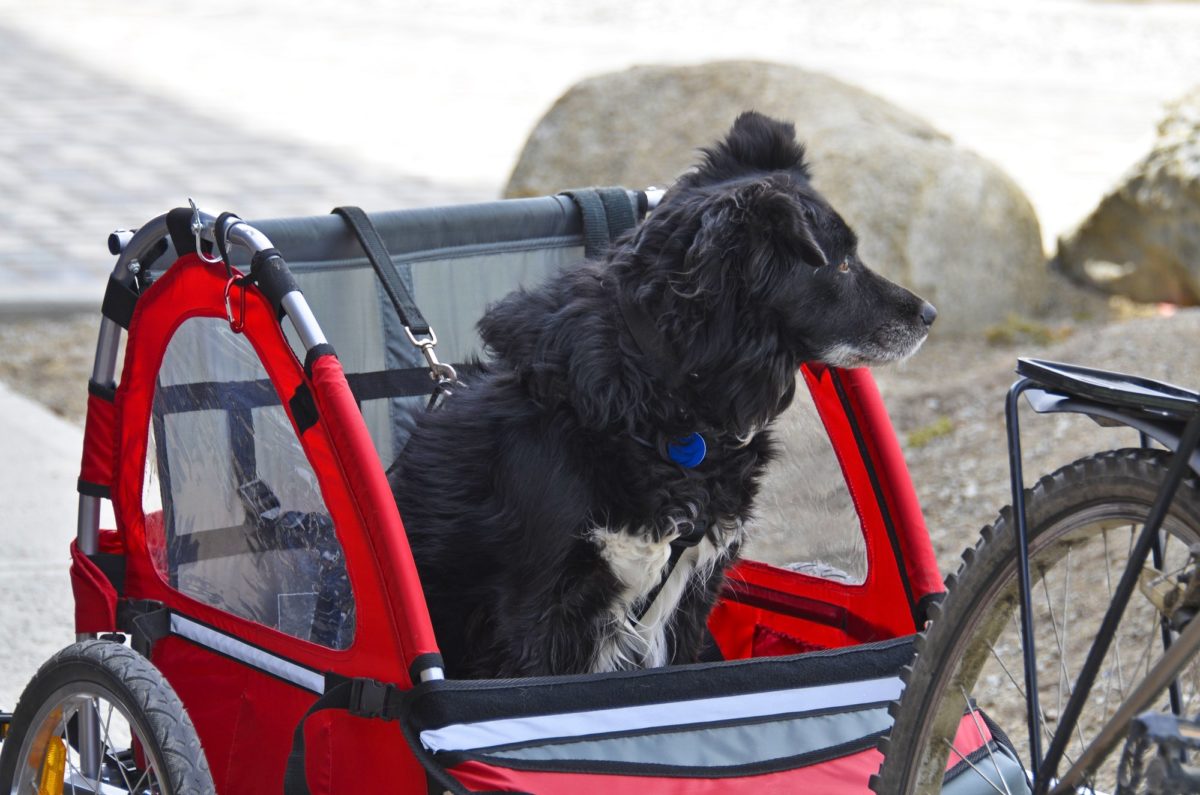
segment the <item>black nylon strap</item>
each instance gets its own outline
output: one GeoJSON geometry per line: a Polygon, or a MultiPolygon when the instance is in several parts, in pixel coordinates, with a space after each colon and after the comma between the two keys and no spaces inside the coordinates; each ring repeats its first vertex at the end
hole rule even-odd
{"type": "Polygon", "coordinates": [[[301,382],[297,387],[288,403],[300,434],[304,433],[318,422],[318,410],[313,396],[306,383],[301,382]]]}
{"type": "Polygon", "coordinates": [[[272,304],[278,317],[283,317],[282,300],[288,293],[300,290],[296,282],[280,252],[275,247],[258,251],[252,258],[250,277],[272,304]]]}
{"type": "Polygon", "coordinates": [[[214,224],[214,233],[219,254],[225,265],[227,276],[232,277],[232,264],[229,255],[227,245],[227,236],[224,232],[227,221],[241,221],[240,217],[233,213],[229,212],[223,212],[217,218],[214,224]]]}
{"type": "Polygon", "coordinates": [[[610,240],[614,239],[635,225],[636,221],[633,206],[625,189],[621,188],[597,188],[596,191],[604,206],[607,218],[608,232],[610,240]]]}
{"type": "Polygon", "coordinates": [[[105,317],[115,322],[124,329],[128,330],[139,295],[136,291],[110,276],[102,302],[101,311],[105,317]]]}
{"type": "MultiPolygon", "coordinates": [[[[306,780],[304,727],[308,718],[318,712],[331,709],[344,710],[355,716],[388,720],[399,720],[403,710],[403,691],[393,685],[367,679],[342,680],[325,691],[301,718],[293,734],[293,744],[287,760],[284,779],[284,795],[311,795],[306,780]]],[[[442,791],[458,793],[467,791],[457,781],[426,757],[415,738],[409,736],[409,730],[401,722],[403,732],[428,773],[439,785],[442,791]]]]}
{"type": "Polygon", "coordinates": [[[328,343],[321,343],[308,350],[305,357],[304,368],[306,375],[311,379],[313,376],[313,365],[321,357],[328,355],[336,357],[336,352],[332,345],[328,343]]]}
{"type": "Polygon", "coordinates": [[[155,643],[170,634],[170,611],[160,602],[153,600],[120,599],[117,606],[117,628],[131,636],[131,646],[139,653],[148,658],[155,643]]]}
{"type": "Polygon", "coordinates": [[[77,481],[77,492],[82,495],[96,498],[111,499],[111,490],[110,486],[92,483],[79,478],[77,481]]]}
{"type": "MultiPolygon", "coordinates": [[[[357,401],[361,402],[396,397],[412,397],[430,394],[432,386],[429,371],[423,368],[406,368],[408,369],[374,371],[361,373],[347,373],[345,377],[357,401]]],[[[460,377],[473,375],[482,371],[479,365],[465,364],[453,364],[460,377]]]]}
{"type": "Polygon", "coordinates": [[[283,789],[285,795],[311,795],[306,781],[304,727],[308,718],[318,712],[329,709],[349,709],[352,682],[348,680],[340,683],[329,689],[311,706],[299,722],[293,734],[293,744],[286,763],[283,789]]]}
{"type": "Polygon", "coordinates": [[[174,208],[167,213],[166,224],[177,255],[181,257],[185,255],[196,251],[195,236],[191,229],[192,210],[185,208],[174,208]]]}
{"type": "Polygon", "coordinates": [[[589,260],[598,258],[607,249],[610,237],[608,220],[604,202],[597,191],[593,188],[565,190],[561,194],[570,198],[580,210],[582,216],[585,256],[589,260]]]}
{"type": "Polygon", "coordinates": [[[93,395],[109,403],[115,402],[116,388],[115,383],[101,384],[93,380],[89,379],[88,384],[88,391],[89,395],[93,395]]]}
{"type": "Polygon", "coordinates": [[[409,328],[414,336],[426,336],[430,334],[430,327],[420,312],[413,298],[394,270],[390,256],[379,234],[365,212],[361,208],[349,206],[335,207],[332,212],[344,218],[351,227],[372,266],[381,280],[385,291],[396,310],[402,324],[409,328]]]}

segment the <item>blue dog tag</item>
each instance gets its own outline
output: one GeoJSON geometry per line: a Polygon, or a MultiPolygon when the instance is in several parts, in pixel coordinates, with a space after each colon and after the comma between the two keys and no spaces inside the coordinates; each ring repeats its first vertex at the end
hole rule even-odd
{"type": "Polygon", "coordinates": [[[668,455],[671,460],[687,468],[694,468],[704,460],[707,450],[705,441],[699,433],[692,433],[688,435],[675,440],[668,445],[668,455]]]}

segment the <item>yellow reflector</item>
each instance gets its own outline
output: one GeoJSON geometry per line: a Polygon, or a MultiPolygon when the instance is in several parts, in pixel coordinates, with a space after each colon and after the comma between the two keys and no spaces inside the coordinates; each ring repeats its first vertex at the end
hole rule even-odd
{"type": "Polygon", "coordinates": [[[63,791],[66,762],[66,747],[63,740],[56,737],[50,741],[42,766],[38,795],[62,795],[63,791]]]}

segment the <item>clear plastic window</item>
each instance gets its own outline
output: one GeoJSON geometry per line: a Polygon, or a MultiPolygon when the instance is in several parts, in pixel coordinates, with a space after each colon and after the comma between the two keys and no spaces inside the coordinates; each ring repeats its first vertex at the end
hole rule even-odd
{"type": "Polygon", "coordinates": [[[335,649],[348,648],[354,636],[354,605],[343,554],[316,478],[277,394],[251,345],[222,319],[192,317],[179,327],[169,344],[158,376],[152,413],[143,496],[149,548],[161,575],[172,587],[203,602],[292,635],[335,649]]]}
{"type": "Polygon", "coordinates": [[[801,381],[792,405],[774,423],[773,432],[779,447],[779,456],[768,467],[766,478],[755,505],[757,520],[750,530],[746,553],[748,557],[839,582],[857,585],[865,582],[867,571],[866,549],[861,523],[835,452],[808,391],[801,381]]]}

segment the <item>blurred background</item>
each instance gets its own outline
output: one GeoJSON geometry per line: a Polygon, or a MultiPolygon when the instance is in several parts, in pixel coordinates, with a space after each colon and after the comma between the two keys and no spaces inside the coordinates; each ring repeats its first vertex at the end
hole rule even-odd
{"type": "MultiPolygon", "coordinates": [[[[667,184],[749,106],[793,120],[813,159],[816,184],[856,227],[871,265],[936,301],[942,313],[929,344],[905,366],[877,373],[903,443],[944,569],[1008,498],[1001,407],[1016,355],[1032,354],[1139,372],[1193,386],[1200,384],[1200,319],[1187,307],[1200,299],[1200,3],[1079,0],[848,0],[528,3],[457,0],[436,3],[341,0],[179,3],[0,0],[0,497],[0,630],[19,639],[16,653],[0,663],[0,707],[8,706],[37,664],[70,633],[65,547],[74,527],[74,485],[99,300],[111,263],[104,242],[112,229],[135,226],[193,197],[209,212],[228,210],[247,218],[322,214],[341,202],[378,210],[544,193],[584,183],[667,184]]],[[[1043,471],[1100,445],[1094,427],[1052,418],[1031,444],[1032,471],[1043,471]]],[[[787,532],[799,507],[780,499],[764,506],[771,532],[787,532]]],[[[798,453],[789,477],[804,477],[809,460],[798,453]]]]}

